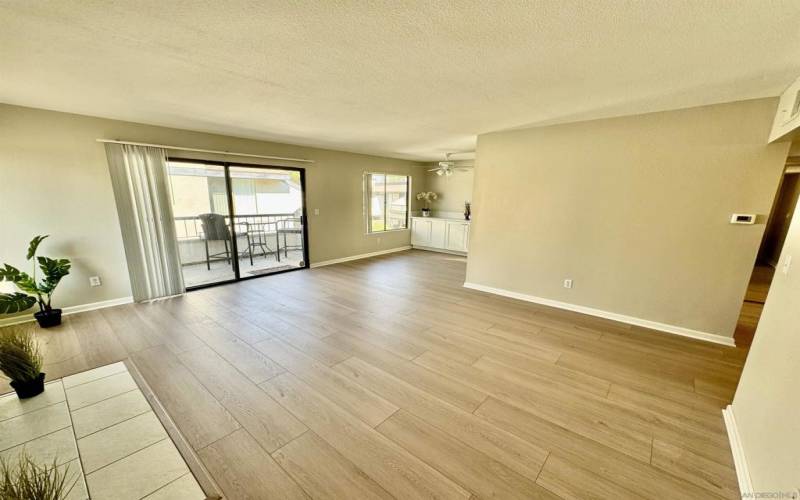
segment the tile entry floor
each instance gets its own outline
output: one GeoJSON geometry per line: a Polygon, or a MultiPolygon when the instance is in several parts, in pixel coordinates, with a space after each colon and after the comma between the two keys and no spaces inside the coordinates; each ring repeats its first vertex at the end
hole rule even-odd
{"type": "Polygon", "coordinates": [[[23,451],[40,464],[51,464],[55,458],[59,465],[67,468],[69,493],[66,500],[93,499],[137,500],[142,499],[186,499],[197,500],[206,498],[200,487],[124,363],[118,362],[49,382],[44,393],[28,400],[19,400],[13,392],[0,397],[0,455],[9,461],[18,458],[23,451]]]}

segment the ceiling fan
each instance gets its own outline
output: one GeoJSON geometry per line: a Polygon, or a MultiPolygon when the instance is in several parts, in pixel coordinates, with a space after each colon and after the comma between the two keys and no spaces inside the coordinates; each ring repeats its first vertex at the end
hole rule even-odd
{"type": "Polygon", "coordinates": [[[460,153],[445,153],[445,161],[438,162],[438,168],[429,169],[428,171],[435,172],[439,177],[443,175],[449,177],[456,171],[465,171],[474,167],[473,165],[460,163],[456,160],[451,160],[450,157],[454,154],[462,154],[460,153]]]}

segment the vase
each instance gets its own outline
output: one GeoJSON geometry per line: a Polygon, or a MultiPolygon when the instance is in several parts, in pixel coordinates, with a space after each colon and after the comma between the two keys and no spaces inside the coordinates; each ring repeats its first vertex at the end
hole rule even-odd
{"type": "Polygon", "coordinates": [[[61,323],[62,309],[52,309],[48,311],[42,311],[34,313],[34,315],[40,327],[47,328],[60,325],[61,323]]]}
{"type": "Polygon", "coordinates": [[[24,381],[11,380],[10,384],[15,391],[20,399],[28,399],[44,392],[44,387],[45,373],[40,373],[35,379],[24,381]]]}

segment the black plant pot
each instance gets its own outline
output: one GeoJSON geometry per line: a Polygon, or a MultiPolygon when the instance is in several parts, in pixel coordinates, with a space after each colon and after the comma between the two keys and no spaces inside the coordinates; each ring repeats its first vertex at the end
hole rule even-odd
{"type": "Polygon", "coordinates": [[[34,315],[39,325],[43,328],[47,328],[60,325],[61,323],[62,309],[52,309],[48,311],[42,311],[34,313],[34,315]]]}
{"type": "Polygon", "coordinates": [[[20,400],[30,398],[42,393],[44,390],[45,373],[40,373],[37,378],[26,381],[20,381],[12,380],[10,383],[11,387],[15,390],[20,400]]]}

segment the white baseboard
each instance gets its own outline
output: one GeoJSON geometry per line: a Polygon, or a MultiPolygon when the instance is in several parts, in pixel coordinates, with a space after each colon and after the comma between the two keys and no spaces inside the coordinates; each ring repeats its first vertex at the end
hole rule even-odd
{"type": "Polygon", "coordinates": [[[422,250],[448,254],[462,256],[467,256],[466,252],[453,251],[445,249],[439,248],[429,247],[416,245],[412,245],[412,248],[422,250]]]}
{"type": "Polygon", "coordinates": [[[463,286],[467,288],[543,305],[598,317],[673,334],[729,346],[735,346],[734,339],[720,335],[657,322],[593,308],[539,297],[473,283],[465,282],[463,286]]]}
{"type": "Polygon", "coordinates": [[[363,254],[351,256],[335,259],[313,263],[311,263],[310,268],[315,268],[346,262],[363,259],[376,256],[392,253],[408,250],[412,248],[410,245],[400,247],[363,254]]]}
{"type": "MultiPolygon", "coordinates": [[[[134,299],[130,296],[115,299],[66,307],[62,308],[62,315],[68,315],[82,312],[132,303],[134,299]]],[[[36,320],[31,312],[30,314],[18,315],[0,319],[0,327],[28,322],[36,320]]]]}
{"type": "Polygon", "coordinates": [[[723,415],[732,453],[740,491],[740,495],[750,494],[754,493],[745,456],[734,415],[732,406],[728,405],[725,409],[722,410],[723,415]]]}

